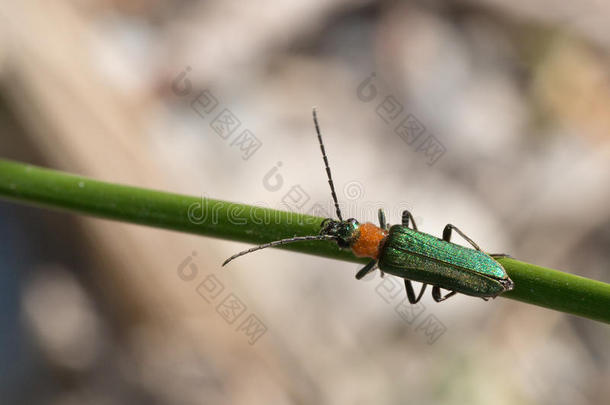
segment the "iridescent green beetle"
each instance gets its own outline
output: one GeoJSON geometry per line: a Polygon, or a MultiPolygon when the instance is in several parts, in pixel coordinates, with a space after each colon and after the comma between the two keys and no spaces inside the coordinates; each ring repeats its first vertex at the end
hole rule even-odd
{"type": "Polygon", "coordinates": [[[442,239],[419,231],[411,213],[405,209],[402,215],[402,224],[388,227],[383,210],[379,209],[379,226],[369,223],[360,223],[352,218],[343,221],[339,206],[316,114],[315,108],[313,114],[314,122],[338,219],[327,218],[321,224],[321,232],[317,235],[296,237],[275,241],[246,250],[232,256],[224,262],[223,266],[235,258],[260,249],[306,240],[333,240],[342,248],[351,250],[357,257],[368,257],[372,260],[355,275],[358,280],[378,267],[382,273],[387,273],[404,279],[407,296],[410,303],[415,304],[421,299],[428,284],[432,285],[432,297],[438,303],[457,293],[483,298],[493,298],[502,293],[513,289],[514,285],[501,264],[494,259],[507,255],[499,254],[488,254],[456,227],[448,223],[444,229],[442,239]],[[464,247],[450,242],[451,235],[454,230],[472,245],[474,249],[464,247]],[[411,281],[417,281],[424,284],[416,297],[411,281]],[[441,288],[451,291],[442,297],[441,288]]]}

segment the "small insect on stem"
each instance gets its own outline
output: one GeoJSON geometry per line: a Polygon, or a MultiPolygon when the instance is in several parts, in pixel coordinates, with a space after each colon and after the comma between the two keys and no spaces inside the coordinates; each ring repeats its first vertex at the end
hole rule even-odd
{"type": "Polygon", "coordinates": [[[412,214],[407,210],[403,211],[401,224],[392,226],[387,225],[384,210],[379,210],[379,226],[371,223],[360,223],[354,218],[343,220],[336,193],[318,121],[315,107],[313,113],[314,124],[338,220],[327,218],[321,222],[319,235],[300,236],[274,241],[237,253],[226,260],[223,266],[236,258],[261,249],[303,241],[320,240],[334,240],[340,248],[351,250],[356,257],[366,257],[371,259],[356,275],[356,279],[360,279],[377,268],[383,273],[387,273],[404,279],[407,297],[410,303],[415,304],[421,299],[428,284],[432,285],[432,297],[436,302],[440,302],[458,293],[482,298],[486,300],[514,288],[514,284],[496,258],[506,256],[502,254],[488,254],[482,251],[477,244],[458,228],[451,224],[446,225],[440,238],[419,231],[412,214]],[[453,230],[463,237],[474,248],[469,248],[450,242],[453,230]],[[419,294],[415,294],[412,281],[423,282],[419,294]],[[448,294],[442,295],[441,288],[449,290],[448,294]]]}

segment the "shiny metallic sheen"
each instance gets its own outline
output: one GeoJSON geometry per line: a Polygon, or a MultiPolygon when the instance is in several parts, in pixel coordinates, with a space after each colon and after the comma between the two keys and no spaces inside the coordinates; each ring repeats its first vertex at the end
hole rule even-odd
{"type": "Polygon", "coordinates": [[[385,272],[400,277],[437,286],[471,296],[486,297],[493,297],[507,290],[512,289],[512,283],[503,267],[495,260],[483,252],[450,243],[431,235],[416,231],[401,225],[395,225],[390,228],[389,234],[382,247],[382,251],[379,260],[379,268],[385,272]]]}

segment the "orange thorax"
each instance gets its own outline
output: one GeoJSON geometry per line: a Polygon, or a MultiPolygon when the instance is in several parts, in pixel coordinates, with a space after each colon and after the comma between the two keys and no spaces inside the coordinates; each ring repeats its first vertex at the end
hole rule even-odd
{"type": "Polygon", "coordinates": [[[387,230],[382,229],[371,223],[364,223],[359,226],[359,236],[352,244],[351,248],[355,256],[360,257],[369,257],[375,259],[379,258],[380,245],[383,240],[388,234],[387,230]]]}

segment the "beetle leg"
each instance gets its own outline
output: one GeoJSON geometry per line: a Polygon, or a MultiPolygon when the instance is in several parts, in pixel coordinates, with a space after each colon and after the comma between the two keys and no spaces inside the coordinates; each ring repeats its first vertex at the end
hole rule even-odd
{"type": "Polygon", "coordinates": [[[441,297],[441,291],[439,286],[433,286],[432,292],[432,296],[435,302],[441,302],[454,295],[458,293],[456,291],[452,291],[447,294],[446,295],[441,297]]]}
{"type": "Polygon", "coordinates": [[[417,297],[415,297],[415,293],[412,285],[410,280],[406,279],[404,279],[405,286],[408,300],[410,304],[415,304],[419,302],[422,297],[425,290],[427,286],[427,284],[423,284],[421,289],[420,292],[417,297]]]}
{"type": "Polygon", "coordinates": [[[511,258],[513,257],[508,254],[502,253],[491,253],[488,255],[495,259],[502,258],[511,258]]]}
{"type": "Polygon", "coordinates": [[[363,268],[358,271],[355,277],[358,280],[362,279],[365,276],[370,272],[374,270],[377,263],[377,261],[375,260],[371,260],[370,262],[366,264],[363,268]]]}
{"type": "Polygon", "coordinates": [[[386,221],[386,218],[384,210],[381,207],[378,211],[378,215],[380,227],[382,229],[387,229],[388,227],[388,225],[386,221]]]}
{"type": "Polygon", "coordinates": [[[471,239],[464,234],[460,229],[455,226],[451,224],[447,224],[444,229],[442,239],[445,241],[450,242],[452,230],[454,230],[467,241],[477,250],[481,251],[480,247],[471,239]]]}
{"type": "Polygon", "coordinates": [[[409,227],[409,220],[410,220],[412,224],[412,228],[417,231],[418,229],[414,219],[412,215],[409,210],[404,210],[402,214],[402,225],[406,227],[409,227]]]}

